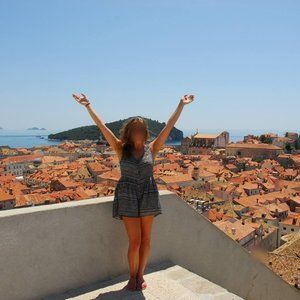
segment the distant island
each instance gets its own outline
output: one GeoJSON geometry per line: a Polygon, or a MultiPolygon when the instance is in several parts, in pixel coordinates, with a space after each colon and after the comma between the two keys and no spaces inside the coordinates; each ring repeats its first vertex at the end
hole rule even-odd
{"type": "MultiPolygon", "coordinates": [[[[98,140],[102,134],[97,125],[91,125],[89,126],[84,126],[53,134],[48,135],[48,140],[82,140],[86,139],[93,140],[98,140]]],[[[159,122],[156,120],[152,120],[148,118],[143,117],[147,123],[151,138],[150,139],[157,137],[166,124],[165,122],[159,122]]],[[[119,138],[119,132],[124,122],[128,120],[129,118],[107,123],[104,124],[119,138]]],[[[173,127],[167,140],[168,142],[179,141],[183,140],[183,132],[177,128],[173,127]]],[[[102,138],[105,139],[105,137],[102,138]]]]}
{"type": "Polygon", "coordinates": [[[4,128],[0,127],[0,131],[1,130],[4,128]]]}
{"type": "Polygon", "coordinates": [[[29,128],[26,130],[47,130],[45,128],[31,127],[33,128],[29,128]]]}

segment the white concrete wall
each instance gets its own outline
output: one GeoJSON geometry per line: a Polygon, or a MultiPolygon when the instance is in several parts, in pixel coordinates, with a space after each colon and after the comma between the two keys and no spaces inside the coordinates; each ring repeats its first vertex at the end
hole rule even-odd
{"type": "Polygon", "coordinates": [[[177,264],[186,268],[225,288],[229,291],[247,300],[293,300],[300,299],[300,292],[288,284],[266,266],[251,256],[245,249],[197,212],[189,207],[184,201],[174,201],[173,199],[169,201],[165,210],[165,216],[169,225],[164,229],[169,231],[169,244],[172,249],[170,259],[177,264]]]}
{"type": "MultiPolygon", "coordinates": [[[[0,277],[0,299],[38,299],[52,293],[61,292],[126,272],[128,268],[127,257],[127,247],[128,243],[125,229],[121,220],[112,219],[112,197],[92,199],[9,210],[0,212],[0,264],[1,268],[0,277]]],[[[164,233],[157,228],[154,233],[155,239],[151,260],[157,262],[168,258],[168,245],[165,241],[164,233]]]]}
{"type": "MultiPolygon", "coordinates": [[[[127,254],[128,241],[123,222],[112,218],[112,196],[108,197],[10,210],[0,212],[0,299],[39,299],[50,294],[62,292],[115,276],[128,271],[127,254]]],[[[216,283],[246,299],[262,300],[296,299],[300,294],[262,264],[252,259],[248,252],[184,202],[173,193],[165,190],[160,192],[163,214],[156,216],[153,226],[151,254],[149,264],[169,259],[216,283]]]]}

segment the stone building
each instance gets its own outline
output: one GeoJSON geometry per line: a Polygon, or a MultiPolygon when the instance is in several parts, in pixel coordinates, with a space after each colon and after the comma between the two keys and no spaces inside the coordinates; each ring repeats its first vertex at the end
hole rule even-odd
{"type": "Polygon", "coordinates": [[[215,134],[196,133],[196,134],[184,138],[181,143],[181,152],[184,154],[207,154],[212,150],[218,148],[225,148],[226,146],[229,142],[229,134],[227,131],[223,131],[223,132],[215,134]]]}
{"type": "Polygon", "coordinates": [[[228,156],[247,157],[265,159],[269,159],[267,158],[273,159],[277,157],[279,155],[284,153],[283,149],[277,146],[270,144],[261,143],[257,144],[245,143],[231,143],[226,146],[226,155],[228,156]]]}

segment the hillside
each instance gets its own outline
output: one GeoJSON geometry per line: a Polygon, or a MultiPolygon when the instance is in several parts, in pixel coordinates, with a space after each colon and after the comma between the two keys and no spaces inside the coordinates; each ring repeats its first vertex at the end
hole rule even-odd
{"type": "MultiPolygon", "coordinates": [[[[82,139],[98,140],[102,135],[100,129],[95,125],[88,126],[84,126],[53,134],[48,135],[48,139],[63,140],[84,140],[82,139]]],[[[157,120],[153,120],[143,117],[147,122],[151,137],[151,139],[155,138],[164,127],[165,127],[166,123],[164,122],[158,122],[157,120]]],[[[122,125],[127,119],[122,120],[106,123],[105,123],[108,128],[119,138],[119,131],[122,125]]],[[[175,127],[173,127],[167,141],[181,141],[183,138],[183,132],[175,127]]]]}

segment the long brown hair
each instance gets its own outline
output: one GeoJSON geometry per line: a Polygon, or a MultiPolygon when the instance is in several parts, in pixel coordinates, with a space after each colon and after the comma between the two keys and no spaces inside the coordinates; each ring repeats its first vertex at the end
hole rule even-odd
{"type": "Polygon", "coordinates": [[[144,129],[144,139],[145,143],[150,138],[150,134],[148,129],[148,125],[145,119],[141,118],[143,117],[135,116],[137,117],[132,117],[125,121],[122,126],[120,130],[120,138],[122,142],[122,155],[127,158],[131,156],[132,150],[134,146],[132,139],[131,141],[132,131],[133,125],[140,123],[140,124],[144,129]]]}

